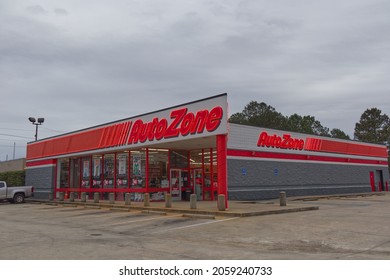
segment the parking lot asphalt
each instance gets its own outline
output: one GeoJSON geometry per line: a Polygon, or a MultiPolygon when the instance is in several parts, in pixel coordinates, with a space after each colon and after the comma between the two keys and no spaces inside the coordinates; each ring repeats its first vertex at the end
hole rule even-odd
{"type": "MultiPolygon", "coordinates": [[[[23,204],[0,203],[1,228],[0,243],[1,241],[0,259],[6,260],[87,259],[95,260],[110,259],[282,259],[390,259],[390,194],[382,193],[374,196],[320,197],[288,201],[287,209],[314,208],[318,211],[279,212],[280,215],[264,215],[222,215],[200,214],[188,212],[189,205],[184,203],[173,207],[178,210],[181,206],[184,211],[161,211],[161,205],[152,205],[147,209],[135,204],[129,209],[125,210],[120,207],[88,205],[27,202],[23,204]]],[[[276,201],[261,202],[230,202],[227,213],[255,213],[282,208],[276,201]]],[[[214,213],[216,206],[215,202],[198,208],[214,213]]]]}

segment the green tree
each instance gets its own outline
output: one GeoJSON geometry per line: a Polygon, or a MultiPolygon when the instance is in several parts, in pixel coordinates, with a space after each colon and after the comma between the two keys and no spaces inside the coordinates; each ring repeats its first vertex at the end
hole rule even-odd
{"type": "Polygon", "coordinates": [[[330,131],[330,134],[333,139],[334,138],[349,140],[350,140],[350,136],[348,135],[343,131],[337,128],[335,128],[330,131]]]}
{"type": "Polygon", "coordinates": [[[303,133],[310,134],[325,136],[330,136],[329,132],[329,128],[322,126],[321,123],[312,116],[308,115],[303,117],[297,114],[294,114],[289,117],[288,118],[286,128],[287,130],[292,131],[303,133]]]}
{"type": "Polygon", "coordinates": [[[360,120],[355,126],[354,136],[356,140],[373,143],[383,144],[388,143],[390,135],[390,119],[386,114],[382,114],[381,110],[377,108],[368,109],[361,115],[360,120]]]}
{"type": "Polygon", "coordinates": [[[323,136],[331,136],[336,138],[349,139],[349,136],[340,130],[336,129],[332,130],[332,134],[329,129],[321,124],[320,121],[316,120],[314,116],[307,115],[305,116],[301,116],[295,113],[290,116],[284,116],[273,107],[263,102],[260,103],[255,101],[252,101],[247,104],[242,112],[236,113],[230,117],[229,122],[233,123],[249,125],[290,131],[323,136]]]}
{"type": "Polygon", "coordinates": [[[248,105],[246,105],[243,111],[239,113],[235,113],[230,117],[229,122],[233,123],[264,127],[267,128],[281,129],[285,129],[286,119],[282,114],[276,111],[274,107],[270,106],[263,102],[259,103],[255,101],[251,101],[248,105]]]}

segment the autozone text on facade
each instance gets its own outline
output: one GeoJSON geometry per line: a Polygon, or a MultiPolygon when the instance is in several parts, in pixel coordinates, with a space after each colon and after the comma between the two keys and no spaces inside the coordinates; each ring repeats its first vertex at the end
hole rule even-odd
{"type": "Polygon", "coordinates": [[[99,145],[99,148],[103,148],[113,146],[130,145],[150,141],[166,139],[189,135],[202,134],[206,131],[211,132],[215,131],[220,125],[223,118],[223,109],[219,105],[209,110],[206,109],[195,112],[188,112],[188,108],[183,108],[172,110],[170,113],[170,119],[154,117],[150,122],[145,122],[141,119],[113,125],[104,128],[99,145]]]}
{"type": "Polygon", "coordinates": [[[292,138],[290,134],[283,134],[283,136],[282,137],[275,134],[274,135],[270,135],[266,132],[262,132],[259,136],[257,144],[258,147],[269,147],[282,149],[299,150],[303,150],[305,145],[305,140],[296,138],[292,138]]]}
{"type": "Polygon", "coordinates": [[[205,129],[209,132],[215,131],[219,126],[223,117],[223,110],[219,105],[210,110],[202,110],[195,113],[189,112],[187,108],[176,109],[170,112],[170,119],[171,123],[168,123],[168,120],[164,118],[158,119],[156,116],[152,121],[145,123],[140,119],[136,120],[133,125],[128,139],[127,144],[135,144],[139,142],[143,143],[148,140],[151,141],[178,137],[179,135],[184,136],[198,134],[202,134],[205,129]]]}

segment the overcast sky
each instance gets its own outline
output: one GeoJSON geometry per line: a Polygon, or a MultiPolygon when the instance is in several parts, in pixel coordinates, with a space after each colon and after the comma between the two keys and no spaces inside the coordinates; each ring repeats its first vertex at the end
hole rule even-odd
{"type": "Polygon", "coordinates": [[[219,0],[111,0],[0,0],[0,90],[1,94],[0,125],[0,160],[12,159],[15,142],[15,158],[24,157],[26,142],[33,140],[35,129],[27,120],[29,116],[45,118],[45,122],[39,129],[39,138],[46,137],[120,119],[227,92],[231,114],[240,111],[252,100],[267,103],[286,115],[295,114],[315,116],[325,127],[342,129],[352,137],[355,124],[367,108],[378,107],[383,113],[390,114],[390,1],[386,0],[219,0]]]}

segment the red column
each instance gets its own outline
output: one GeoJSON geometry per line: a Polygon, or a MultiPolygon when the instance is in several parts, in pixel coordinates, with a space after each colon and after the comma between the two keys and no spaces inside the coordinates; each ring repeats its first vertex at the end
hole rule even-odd
{"type": "Polygon", "coordinates": [[[227,166],[227,135],[217,135],[217,156],[218,186],[218,194],[222,194],[225,195],[225,202],[226,210],[228,207],[228,193],[227,166]]]}
{"type": "Polygon", "coordinates": [[[114,200],[118,199],[117,198],[117,153],[114,153],[114,183],[113,181],[114,185],[114,200]]]}
{"type": "MultiPolygon", "coordinates": [[[[214,166],[213,157],[213,149],[211,148],[209,149],[210,157],[210,189],[210,197],[213,202],[214,199],[214,169],[213,164],[214,166]]],[[[218,173],[218,168],[217,171],[218,173]]]]}
{"type": "Polygon", "coordinates": [[[370,181],[372,192],[375,192],[375,183],[374,172],[370,171],[370,181]]]}
{"type": "Polygon", "coordinates": [[[144,192],[149,193],[149,148],[146,148],[146,161],[145,166],[146,164],[145,168],[146,168],[145,177],[146,185],[145,183],[146,191],[144,192]]]}

